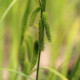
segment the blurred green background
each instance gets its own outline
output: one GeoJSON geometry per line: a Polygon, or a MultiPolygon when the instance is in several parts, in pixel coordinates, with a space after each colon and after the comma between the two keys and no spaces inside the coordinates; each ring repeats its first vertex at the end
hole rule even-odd
{"type": "MultiPolygon", "coordinates": [[[[46,10],[48,15],[49,22],[51,31],[52,41],[50,42],[48,42],[45,36],[45,49],[42,53],[41,55],[41,59],[40,66],[43,67],[48,67],[52,68],[57,71],[63,76],[67,77],[68,80],[80,80],[80,0],[47,0],[46,10]]],[[[32,27],[29,26],[29,21],[32,13],[38,5],[36,2],[38,0],[30,0],[30,3],[29,2],[29,0],[0,0],[0,68],[10,68],[8,69],[19,70],[20,72],[20,68],[18,60],[19,47],[20,37],[19,39],[21,27],[22,21],[26,7],[29,4],[30,6],[27,16],[27,19],[25,33],[24,32],[25,39],[29,36],[31,36],[33,40],[33,41],[37,38],[37,34],[36,36],[38,25],[39,16],[38,14],[37,19],[35,22],[34,26],[32,27]]],[[[0,69],[0,80],[20,80],[20,78],[16,78],[17,75],[14,73],[4,70],[2,70],[0,69]]],[[[61,80],[59,77],[54,74],[52,74],[49,72],[45,70],[41,70],[39,80],[61,80]]],[[[35,73],[32,73],[34,74],[30,76],[35,79],[35,73]]],[[[28,53],[28,49],[27,52],[25,53],[28,53]]]]}

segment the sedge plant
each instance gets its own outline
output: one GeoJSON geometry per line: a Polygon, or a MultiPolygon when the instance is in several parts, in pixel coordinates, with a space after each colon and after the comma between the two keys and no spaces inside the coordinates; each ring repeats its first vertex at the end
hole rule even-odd
{"type": "MultiPolygon", "coordinates": [[[[30,41],[32,40],[29,41],[29,37],[27,35],[27,39],[28,39],[27,41],[26,39],[24,43],[28,43],[26,44],[29,51],[28,51],[29,55],[28,54],[29,58],[29,62],[27,62],[27,60],[25,58],[26,54],[25,56],[25,52],[24,48],[20,49],[21,50],[23,51],[20,51],[22,55],[21,55],[20,59],[20,63],[22,68],[22,71],[26,74],[30,75],[33,69],[37,62],[37,69],[36,80],[38,80],[39,71],[40,57],[41,53],[44,49],[44,34],[46,31],[46,34],[48,41],[51,41],[50,26],[49,26],[47,13],[45,12],[46,6],[46,0],[40,0],[38,1],[37,1],[39,5],[39,7],[33,12],[31,17],[30,20],[29,25],[32,26],[33,26],[34,23],[37,15],[39,11],[40,13],[40,17],[38,30],[39,34],[38,32],[38,38],[35,42],[34,40],[33,51],[33,52],[30,51],[31,49],[30,44],[32,43],[30,41]],[[31,55],[32,53],[32,57],[31,55]]],[[[25,19],[26,16],[24,16],[23,20],[23,25],[22,23],[23,27],[21,34],[25,34],[23,33],[25,29],[24,27],[26,26],[24,23],[25,21],[26,23],[26,17],[25,19]]],[[[21,45],[23,45],[22,41],[24,40],[24,35],[21,35],[21,45]]],[[[23,80],[26,80],[26,78],[23,78],[23,80]]],[[[26,13],[24,14],[26,15],[26,13]]]]}
{"type": "MultiPolygon", "coordinates": [[[[34,0],[33,4],[31,5],[31,1],[33,0],[26,0],[27,4],[25,2],[25,0],[13,0],[13,1],[9,7],[5,12],[0,20],[0,27],[2,26],[1,22],[2,23],[11,8],[11,13],[8,15],[11,21],[12,27],[10,28],[11,30],[11,45],[9,63],[9,69],[6,68],[6,70],[10,71],[9,78],[7,79],[12,80],[27,80],[27,78],[34,80],[28,76],[37,70],[36,79],[37,80],[39,80],[39,70],[41,69],[49,71],[50,73],[47,79],[48,80],[58,80],[56,79],[63,80],[69,80],[66,78],[69,74],[68,75],[69,68],[68,70],[69,63],[71,59],[73,51],[73,45],[76,39],[76,36],[79,34],[78,31],[80,27],[79,22],[80,24],[80,16],[79,18],[80,11],[78,10],[77,14],[78,14],[77,18],[73,15],[68,19],[66,16],[71,14],[75,12],[74,11],[76,3],[78,0],[75,1],[75,0],[70,3],[68,0],[34,0]],[[40,68],[40,60],[41,52],[44,51],[44,46],[45,42],[44,40],[45,36],[47,37],[48,41],[52,41],[51,51],[51,56],[50,67],[48,67],[40,68]],[[61,49],[63,50],[62,53],[64,53],[63,56],[64,56],[63,61],[66,64],[61,65],[58,69],[56,68],[57,60],[60,55],[59,54],[61,51],[61,49]],[[49,5],[50,2],[50,6],[47,7],[48,8],[50,7],[49,11],[47,12],[52,15],[49,15],[49,16],[51,20],[52,24],[51,23],[52,29],[52,33],[53,35],[51,36],[50,28],[48,20],[48,17],[46,12],[46,5],[49,5]],[[31,9],[31,6],[33,6],[34,8],[34,3],[35,1],[38,5],[38,6],[33,12],[31,16],[30,21],[29,18],[30,13],[31,9]],[[37,35],[33,36],[34,34],[30,33],[34,31],[35,30],[32,30],[34,27],[36,21],[38,24],[38,26],[34,28],[36,28],[37,35]],[[34,69],[36,64],[37,64],[37,69],[34,69]],[[18,74],[22,75],[20,78],[18,75],[18,74]],[[39,15],[38,19],[37,20],[37,15],[39,15]],[[64,44],[64,48],[62,49],[62,48],[64,44]],[[26,4],[26,9],[25,6],[24,4],[26,4]],[[29,27],[29,26],[33,26],[33,27],[29,27]],[[52,69],[53,67],[55,69],[52,69]],[[20,70],[22,72],[19,72],[20,70]],[[14,7],[13,5],[14,3],[14,7]],[[68,9],[67,7],[68,5],[68,9]],[[29,24],[28,23],[29,20],[29,24]],[[66,25],[65,23],[66,21],[66,25]],[[64,49],[65,47],[65,51],[64,49]],[[19,62],[19,66],[18,64],[19,62]],[[52,68],[50,68],[51,66],[52,68]],[[19,71],[17,71],[18,69],[19,71]],[[49,4],[46,4],[47,3],[49,4]],[[77,20],[74,20],[75,19],[77,20]],[[75,24],[72,24],[73,23],[75,24]],[[31,30],[33,31],[30,31],[31,30]]],[[[70,80],[74,80],[74,79],[78,80],[80,75],[79,66],[80,68],[80,54],[75,64],[74,67],[71,72],[71,76],[69,78],[70,80]]],[[[2,62],[3,54],[2,56],[3,50],[3,43],[4,39],[3,39],[1,40],[0,41],[0,45],[1,43],[2,47],[0,47],[0,63],[2,67],[2,62]]],[[[0,28],[0,35],[1,37],[4,28],[0,28]]],[[[0,72],[0,79],[2,80],[1,75],[2,77],[2,72],[0,72]]],[[[7,19],[6,23],[8,24],[10,23],[7,19]]],[[[0,68],[1,71],[1,69],[3,70],[5,68],[0,68]]],[[[7,2],[10,3],[11,0],[7,2]]],[[[76,41],[77,43],[79,42],[77,41],[76,41]]],[[[43,72],[42,76],[44,74],[43,72]]],[[[80,4],[79,2],[78,4],[80,4]]],[[[0,6],[2,6],[1,4],[0,6]]],[[[79,8],[79,6],[77,7],[79,8]]],[[[74,53],[76,53],[75,51],[74,53]]],[[[1,0],[0,1],[1,3],[1,0]]],[[[79,46],[78,47],[79,49],[79,46]]],[[[43,76],[42,77],[43,79],[43,76]]]]}
{"type": "MultiPolygon", "coordinates": [[[[44,49],[44,34],[46,31],[46,34],[48,41],[51,41],[50,27],[48,21],[47,13],[45,12],[46,6],[46,0],[40,0],[42,1],[39,0],[38,2],[39,6],[32,14],[31,18],[30,19],[29,25],[32,26],[33,26],[34,23],[37,15],[39,11],[40,13],[39,28],[38,29],[39,33],[38,34],[38,40],[34,41],[33,50],[32,49],[33,52],[30,51],[31,49],[30,44],[32,43],[28,41],[30,40],[25,40],[24,44],[23,44],[24,38],[24,34],[23,36],[25,29],[27,19],[25,17],[27,17],[26,14],[26,12],[24,17],[23,19],[22,26],[23,24],[22,28],[21,37],[21,43],[20,41],[21,46],[24,45],[26,42],[27,47],[29,51],[28,51],[29,55],[28,54],[29,58],[29,62],[27,61],[25,57],[26,55],[25,56],[25,51],[24,46],[20,49],[21,51],[20,50],[21,55],[20,53],[21,56],[19,60],[21,65],[21,69],[23,73],[24,72],[26,74],[30,75],[30,73],[31,73],[33,69],[37,62],[37,71],[36,80],[38,80],[39,71],[40,57],[41,53],[44,49]],[[32,53],[32,57],[31,55],[32,53]]],[[[23,78],[23,80],[26,80],[26,78],[23,78]]],[[[28,35],[27,38],[28,39],[29,39],[28,35]]],[[[27,8],[26,10],[28,10],[27,8]]],[[[29,1],[30,3],[30,0],[29,1]]]]}
{"type": "Polygon", "coordinates": [[[39,9],[38,7],[32,14],[30,21],[30,26],[32,26],[35,20],[37,14],[40,10],[40,16],[39,25],[39,29],[38,27],[39,31],[39,35],[38,38],[39,36],[38,41],[39,48],[38,51],[38,58],[37,69],[36,80],[38,80],[39,72],[40,59],[41,51],[45,50],[44,49],[44,29],[46,31],[46,35],[48,40],[51,41],[50,27],[48,21],[47,13],[45,12],[46,6],[46,0],[39,0],[37,1],[39,5],[39,9]]]}

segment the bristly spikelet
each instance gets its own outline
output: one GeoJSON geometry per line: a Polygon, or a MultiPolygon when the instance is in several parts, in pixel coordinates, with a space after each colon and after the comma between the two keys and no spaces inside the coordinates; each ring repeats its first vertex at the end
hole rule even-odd
{"type": "Polygon", "coordinates": [[[42,16],[42,17],[45,29],[48,40],[51,41],[51,37],[50,28],[48,21],[48,17],[45,11],[44,13],[43,11],[42,16]]]}
{"type": "Polygon", "coordinates": [[[37,40],[34,44],[34,49],[32,58],[30,63],[28,67],[27,74],[30,74],[32,71],[37,62],[38,56],[38,42],[37,40]]]}
{"type": "Polygon", "coordinates": [[[31,17],[30,20],[29,25],[32,26],[33,25],[37,15],[41,8],[40,7],[38,8],[33,12],[31,17]]]}
{"type": "Polygon", "coordinates": [[[44,50],[44,27],[42,21],[42,19],[40,19],[39,24],[39,50],[42,51],[44,50]]]}

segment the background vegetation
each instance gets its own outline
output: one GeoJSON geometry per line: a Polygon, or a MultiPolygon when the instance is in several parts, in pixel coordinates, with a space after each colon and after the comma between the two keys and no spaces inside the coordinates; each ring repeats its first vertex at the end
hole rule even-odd
{"type": "MultiPolygon", "coordinates": [[[[28,77],[31,80],[35,79],[36,77],[36,67],[35,63],[31,63],[31,59],[34,62],[38,61],[37,60],[37,44],[33,46],[33,44],[34,44],[38,37],[38,25],[40,16],[40,12],[37,16],[35,21],[33,25],[31,27],[29,24],[30,19],[33,12],[38,6],[39,8],[38,0],[0,0],[0,80],[27,80],[28,77]],[[29,68],[30,70],[28,71],[26,70],[28,66],[26,65],[30,65],[29,68]],[[32,58],[33,52],[36,53],[32,58]],[[33,50],[34,46],[36,49],[33,50]],[[23,44],[22,45],[22,46],[19,45],[23,44]],[[24,67],[22,66],[25,65],[24,67]]],[[[51,31],[51,42],[48,42],[46,35],[44,38],[45,45],[45,47],[41,54],[40,69],[39,80],[80,80],[80,0],[46,0],[46,12],[48,16],[48,19],[51,31]]]]}

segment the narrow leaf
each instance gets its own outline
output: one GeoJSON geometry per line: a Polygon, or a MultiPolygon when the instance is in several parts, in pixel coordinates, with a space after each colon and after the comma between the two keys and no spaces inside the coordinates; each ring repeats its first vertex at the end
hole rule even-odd
{"type": "Polygon", "coordinates": [[[28,19],[29,14],[30,12],[31,0],[28,0],[28,1],[25,12],[24,13],[22,22],[21,31],[21,37],[20,35],[21,39],[20,44],[22,44],[24,37],[24,32],[25,32],[28,19]]]}
{"type": "Polygon", "coordinates": [[[10,10],[16,1],[17,0],[13,0],[9,7],[7,8],[2,17],[0,20],[0,27],[2,22],[3,21],[10,10]]]}
{"type": "Polygon", "coordinates": [[[17,74],[21,74],[20,75],[25,77],[29,79],[30,80],[35,80],[33,79],[27,75],[24,74],[24,73],[16,71],[12,69],[6,68],[0,68],[0,70],[6,70],[17,74]]]}

